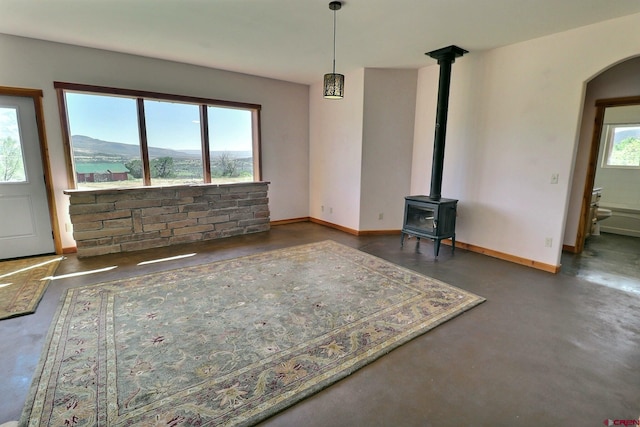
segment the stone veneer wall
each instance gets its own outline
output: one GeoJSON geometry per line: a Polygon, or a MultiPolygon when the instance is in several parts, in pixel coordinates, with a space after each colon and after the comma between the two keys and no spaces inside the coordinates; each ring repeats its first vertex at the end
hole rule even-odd
{"type": "Polygon", "coordinates": [[[71,197],[69,210],[79,257],[86,257],[111,253],[124,252],[227,237],[235,235],[267,231],[271,228],[268,204],[268,182],[220,184],[214,184],[98,190],[68,190],[64,192],[71,197]]]}

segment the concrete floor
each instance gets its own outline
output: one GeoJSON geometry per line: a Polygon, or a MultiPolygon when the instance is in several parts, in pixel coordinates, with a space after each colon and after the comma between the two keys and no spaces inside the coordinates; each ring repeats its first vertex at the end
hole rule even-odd
{"type": "Polygon", "coordinates": [[[413,238],[401,249],[399,236],[353,236],[309,222],[273,227],[270,232],[178,247],[86,259],[70,256],[59,266],[56,276],[116,266],[113,270],[52,281],[35,314],[0,321],[0,423],[18,419],[50,324],[63,291],[71,287],[228,258],[330,238],[488,298],[485,303],[415,339],[323,391],[264,421],[260,426],[540,426],[563,425],[598,426],[606,419],[639,419],[640,408],[640,239],[612,235],[592,236],[582,256],[564,254],[562,271],[555,275],[458,249],[453,256],[448,246],[442,246],[438,260],[434,260],[432,242],[423,240],[418,249],[413,238]],[[138,266],[138,262],[188,253],[197,254],[181,260],[138,266]]]}

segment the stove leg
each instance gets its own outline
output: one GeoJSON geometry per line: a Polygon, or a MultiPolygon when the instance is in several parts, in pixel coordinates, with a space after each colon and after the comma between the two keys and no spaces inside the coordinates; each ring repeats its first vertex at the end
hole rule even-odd
{"type": "Polygon", "coordinates": [[[401,233],[401,247],[405,246],[404,245],[405,233],[401,233]]]}
{"type": "Polygon", "coordinates": [[[440,239],[435,239],[434,242],[434,254],[436,258],[438,257],[440,246],[440,239]]]}
{"type": "Polygon", "coordinates": [[[452,237],[452,253],[454,253],[455,249],[455,233],[452,237]]]}

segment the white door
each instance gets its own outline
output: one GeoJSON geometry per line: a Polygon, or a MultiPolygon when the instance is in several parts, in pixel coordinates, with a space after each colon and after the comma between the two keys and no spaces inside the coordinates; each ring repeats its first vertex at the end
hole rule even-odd
{"type": "Polygon", "coordinates": [[[10,258],[51,253],[55,251],[48,204],[34,103],[32,97],[10,96],[0,96],[0,259],[10,258]]]}

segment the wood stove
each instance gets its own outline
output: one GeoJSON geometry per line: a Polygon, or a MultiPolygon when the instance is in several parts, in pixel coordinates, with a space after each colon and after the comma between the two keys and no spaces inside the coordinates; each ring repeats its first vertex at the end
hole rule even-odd
{"type": "Polygon", "coordinates": [[[422,237],[434,240],[434,255],[438,257],[441,240],[451,238],[452,242],[452,252],[455,248],[455,226],[456,220],[457,200],[441,198],[437,200],[433,200],[428,196],[406,196],[405,200],[404,221],[401,244],[403,247],[405,235],[414,235],[419,239],[422,237]]]}
{"type": "Polygon", "coordinates": [[[405,235],[414,235],[419,239],[423,237],[434,240],[434,256],[438,256],[441,239],[452,238],[452,251],[455,251],[455,228],[458,200],[441,198],[441,191],[447,118],[451,71],[451,66],[457,57],[464,55],[468,51],[456,46],[450,46],[427,53],[427,55],[437,59],[440,69],[433,156],[431,185],[429,197],[422,195],[405,197],[405,206],[404,219],[401,238],[401,247],[404,243],[405,235]]]}

